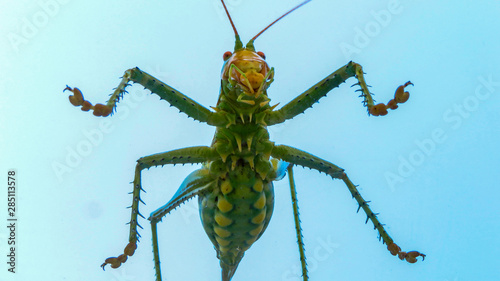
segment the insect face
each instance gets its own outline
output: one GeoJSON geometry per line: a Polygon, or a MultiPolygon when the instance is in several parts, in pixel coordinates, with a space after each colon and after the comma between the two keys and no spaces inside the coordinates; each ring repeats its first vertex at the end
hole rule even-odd
{"type": "Polygon", "coordinates": [[[232,84],[238,85],[244,93],[251,97],[257,97],[260,95],[262,87],[266,81],[272,79],[272,76],[268,65],[261,54],[252,50],[245,48],[243,48],[233,53],[226,61],[223,67],[222,74],[222,80],[228,80],[232,84]]]}

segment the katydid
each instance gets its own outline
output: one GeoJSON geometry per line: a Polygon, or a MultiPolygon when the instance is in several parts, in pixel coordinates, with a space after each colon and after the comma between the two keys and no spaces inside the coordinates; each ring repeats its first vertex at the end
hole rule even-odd
{"type": "Polygon", "coordinates": [[[203,228],[214,246],[221,266],[222,281],[230,281],[245,253],[263,234],[270,221],[274,204],[273,181],[280,180],[288,173],[293,205],[293,212],[303,280],[308,280],[308,274],[292,169],[294,165],[311,168],[344,182],[359,206],[364,211],[392,255],[398,255],[400,259],[413,263],[420,257],[425,258],[424,254],[416,251],[404,252],[391,238],[342,168],[304,151],[285,145],[277,145],[269,139],[267,127],[284,122],[302,113],[329,92],[351,77],[355,77],[369,115],[378,116],[386,115],[389,109],[395,109],[410,98],[405,89],[412,82],[407,82],[397,88],[394,98],[387,103],[375,104],[364,78],[362,67],[351,61],[316,84],[279,109],[271,105],[267,90],[273,81],[274,69],[269,67],[262,52],[255,50],[254,41],[263,32],[286,15],[310,1],[305,1],[274,21],[255,36],[244,47],[223,0],[221,1],[236,36],[234,51],[223,53],[224,63],[221,76],[221,88],[217,104],[210,110],[173,88],[137,68],[128,69],[107,104],[93,104],[85,100],[80,90],[68,86],[64,89],[73,93],[69,98],[70,102],[84,111],[92,110],[94,115],[107,117],[113,112],[131,82],[140,84],[190,117],[217,128],[211,145],[184,148],[143,157],[137,160],[133,184],[129,242],[120,256],[107,258],[102,265],[103,269],[108,264],[113,268],[117,268],[134,254],[139,239],[138,228],[138,216],[144,218],[139,211],[141,199],[141,171],[147,168],[169,164],[202,164],[201,168],[188,175],[170,201],[152,213],[148,219],[151,223],[156,280],[161,281],[160,256],[158,246],[157,223],[175,208],[192,197],[197,196],[203,228]]]}

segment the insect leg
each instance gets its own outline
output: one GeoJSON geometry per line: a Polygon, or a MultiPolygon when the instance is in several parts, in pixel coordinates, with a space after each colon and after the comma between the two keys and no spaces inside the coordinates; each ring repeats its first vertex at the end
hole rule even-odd
{"type": "Polygon", "coordinates": [[[408,262],[413,263],[417,261],[416,258],[421,255],[425,259],[425,255],[417,251],[403,252],[398,245],[394,243],[392,238],[388,234],[383,226],[378,219],[375,213],[373,213],[369,206],[367,201],[364,200],[354,184],[350,180],[345,173],[343,169],[329,162],[311,154],[289,146],[282,145],[278,145],[273,148],[271,155],[272,157],[280,159],[289,163],[314,169],[327,174],[334,178],[342,179],[359,205],[358,210],[362,208],[367,216],[367,223],[369,219],[373,224],[375,229],[379,232],[379,236],[387,246],[392,255],[398,255],[401,260],[406,259],[408,262]]]}
{"type": "Polygon", "coordinates": [[[133,183],[133,189],[132,193],[133,197],[131,208],[131,213],[129,241],[122,254],[117,257],[111,257],[105,260],[105,261],[101,266],[103,269],[108,263],[113,268],[117,268],[126,261],[128,256],[132,256],[137,248],[137,243],[140,237],[136,227],[143,228],[137,223],[138,216],[144,217],[139,211],[139,202],[143,202],[140,197],[140,190],[144,191],[141,186],[141,170],[155,166],[162,166],[168,164],[178,164],[201,163],[211,160],[216,159],[218,155],[217,152],[209,147],[201,146],[197,147],[191,147],[174,150],[168,152],[155,154],[138,159],[135,171],[135,175],[133,183]]]}
{"type": "Polygon", "coordinates": [[[77,88],[66,87],[64,91],[68,90],[74,94],[69,97],[70,102],[75,106],[81,106],[83,111],[88,111],[92,108],[94,116],[101,116],[105,117],[111,114],[115,109],[118,103],[125,93],[128,93],[126,89],[130,85],[129,82],[138,83],[148,89],[153,93],[157,94],[161,99],[165,100],[189,116],[198,121],[207,123],[216,126],[221,126],[225,125],[229,122],[224,113],[215,113],[211,111],[185,95],[164,83],[147,73],[136,67],[125,71],[120,83],[111,96],[106,104],[99,104],[93,105],[84,99],[82,92],[77,88]]]}
{"type": "Polygon", "coordinates": [[[353,197],[355,198],[359,205],[358,212],[361,207],[367,215],[366,223],[370,219],[379,233],[379,239],[382,238],[384,243],[387,245],[387,249],[395,256],[397,255],[401,260],[406,259],[407,262],[412,263],[417,262],[417,257],[421,256],[423,261],[426,255],[417,251],[403,252],[398,245],[394,243],[392,239],[387,233],[383,226],[379,221],[375,213],[372,212],[368,204],[368,202],[363,199],[356,187],[346,175],[341,178],[347,186],[353,197]]]}
{"type": "Polygon", "coordinates": [[[409,93],[404,91],[405,87],[412,84],[410,81],[398,87],[395,94],[395,98],[389,101],[387,105],[382,103],[375,105],[371,94],[365,81],[361,65],[351,61],[347,64],[331,74],[301,94],[278,110],[270,112],[265,119],[265,124],[270,125],[277,124],[293,118],[307,109],[317,102],[329,92],[333,89],[337,87],[351,77],[356,77],[359,82],[353,85],[358,85],[361,87],[357,91],[361,91],[361,97],[364,98],[363,103],[368,109],[368,113],[375,116],[383,115],[387,114],[387,109],[396,109],[398,103],[403,103],[407,101],[409,97],[409,93]]]}
{"type": "Polygon", "coordinates": [[[151,221],[152,234],[153,250],[155,265],[156,280],[161,281],[160,260],[157,233],[157,224],[165,215],[190,198],[210,188],[210,184],[214,182],[214,179],[207,168],[203,168],[195,171],[188,175],[172,198],[168,203],[151,213],[150,217],[147,219],[151,221]]]}
{"type": "Polygon", "coordinates": [[[294,165],[290,164],[287,169],[288,173],[290,187],[292,203],[294,219],[295,226],[298,246],[299,250],[300,260],[302,269],[302,273],[303,281],[308,281],[307,269],[307,265],[306,261],[304,245],[302,231],[300,224],[299,212],[297,196],[293,174],[293,166],[294,165]]]}
{"type": "Polygon", "coordinates": [[[153,251],[154,259],[155,265],[154,263],[156,279],[157,281],[161,281],[162,279],[160,264],[159,251],[158,245],[157,226],[157,222],[155,221],[156,222],[151,221],[152,237],[153,251]]]}

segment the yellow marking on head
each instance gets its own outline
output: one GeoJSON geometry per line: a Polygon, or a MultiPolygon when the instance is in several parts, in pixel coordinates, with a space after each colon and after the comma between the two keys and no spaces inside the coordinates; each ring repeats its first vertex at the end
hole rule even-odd
{"type": "Polygon", "coordinates": [[[226,181],[223,181],[220,188],[221,188],[221,192],[224,194],[226,194],[230,193],[233,189],[233,188],[230,181],[228,180],[224,180],[226,181]]]}
{"type": "Polygon", "coordinates": [[[228,225],[232,224],[233,220],[228,218],[223,215],[219,213],[218,212],[215,216],[215,220],[219,226],[220,225],[222,227],[228,226],[228,225]]]}
{"type": "Polygon", "coordinates": [[[254,186],[253,184],[253,189],[257,192],[262,192],[263,188],[263,184],[262,180],[258,179],[256,179],[254,186]]]}
{"type": "Polygon", "coordinates": [[[251,222],[255,224],[261,224],[264,220],[266,215],[266,211],[264,210],[262,211],[258,214],[258,215],[253,218],[252,218],[251,222]]]}
{"type": "Polygon", "coordinates": [[[232,242],[227,240],[226,240],[216,236],[215,238],[219,245],[223,247],[229,246],[228,245],[232,242]]]}
{"type": "Polygon", "coordinates": [[[252,85],[252,82],[256,83],[254,77],[252,77],[253,72],[248,72],[244,73],[241,69],[239,69],[241,73],[240,79],[239,79],[241,84],[242,83],[246,88],[246,90],[248,90],[250,94],[254,94],[255,93],[254,88],[252,85]],[[248,77],[249,76],[251,77],[248,77]]]}
{"type": "Polygon", "coordinates": [[[233,209],[233,205],[223,197],[222,196],[218,198],[217,206],[220,211],[224,213],[228,212],[233,209]]]}
{"type": "Polygon", "coordinates": [[[254,229],[250,231],[249,232],[250,235],[254,236],[258,236],[261,232],[263,228],[264,225],[262,224],[258,226],[254,229]]]}
{"type": "Polygon", "coordinates": [[[261,193],[261,195],[257,201],[253,204],[253,208],[254,207],[257,209],[263,209],[265,205],[266,201],[266,197],[264,193],[261,193]]]}
{"type": "Polygon", "coordinates": [[[215,226],[214,227],[214,231],[218,236],[222,238],[226,238],[230,236],[231,236],[231,232],[222,228],[215,226]]]}

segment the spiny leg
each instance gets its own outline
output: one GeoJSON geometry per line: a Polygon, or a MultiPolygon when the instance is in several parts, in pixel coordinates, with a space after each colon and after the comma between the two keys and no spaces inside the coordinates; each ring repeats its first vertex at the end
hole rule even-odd
{"type": "Polygon", "coordinates": [[[206,167],[204,167],[195,171],[188,175],[179,188],[168,203],[151,213],[150,217],[148,219],[151,223],[152,232],[153,252],[154,256],[156,280],[161,281],[162,279],[161,275],[159,251],[157,233],[157,223],[161,221],[162,217],[170,212],[182,203],[202,192],[205,192],[211,188],[211,183],[214,183],[214,178],[206,167]]]}
{"type": "Polygon", "coordinates": [[[154,262],[155,271],[156,279],[157,281],[161,281],[161,271],[160,264],[159,249],[158,245],[157,226],[157,221],[153,222],[154,221],[151,221],[152,239],[153,248],[154,262]]]}
{"type": "Polygon", "coordinates": [[[84,99],[82,92],[77,88],[66,87],[64,91],[68,90],[74,94],[69,97],[70,102],[75,106],[81,106],[82,111],[88,111],[92,109],[95,116],[101,116],[105,117],[111,114],[115,109],[118,103],[125,93],[128,93],[126,87],[130,86],[129,82],[138,83],[148,89],[153,93],[157,94],[161,99],[165,100],[192,118],[201,122],[205,122],[211,125],[218,126],[225,126],[229,122],[225,114],[219,112],[215,113],[204,107],[190,98],[147,73],[136,67],[125,71],[120,83],[111,96],[106,104],[99,104],[93,105],[84,99]]]}
{"type": "Polygon", "coordinates": [[[398,255],[401,260],[406,259],[408,262],[413,263],[417,261],[416,257],[420,256],[424,259],[425,255],[417,251],[403,252],[398,245],[394,243],[392,238],[389,236],[384,227],[379,221],[375,213],[373,213],[368,204],[368,202],[363,199],[356,187],[348,178],[343,169],[331,163],[313,155],[295,148],[283,145],[278,145],[273,148],[272,157],[277,158],[292,164],[299,165],[320,171],[329,175],[333,178],[342,179],[357,202],[359,206],[358,209],[362,208],[367,216],[366,223],[370,220],[379,233],[379,236],[387,246],[392,255],[398,255]]]}
{"type": "Polygon", "coordinates": [[[363,103],[368,109],[368,113],[375,116],[387,115],[387,109],[396,109],[399,103],[403,103],[407,101],[409,97],[409,93],[404,91],[405,87],[413,84],[409,81],[397,88],[394,99],[392,99],[386,104],[380,103],[375,105],[371,94],[365,81],[361,65],[351,61],[347,64],[331,74],[279,109],[268,114],[264,120],[267,125],[277,124],[293,118],[304,111],[325,96],[333,89],[337,87],[351,77],[356,77],[358,82],[353,85],[358,85],[361,87],[357,91],[361,91],[361,97],[364,98],[363,103]]]}
{"type": "Polygon", "coordinates": [[[300,224],[299,212],[297,196],[293,174],[293,166],[294,165],[290,164],[287,169],[288,173],[290,187],[292,203],[294,219],[295,226],[298,246],[299,250],[303,281],[308,281],[308,276],[307,265],[306,261],[304,245],[302,231],[300,224]]]}
{"type": "Polygon", "coordinates": [[[409,263],[413,263],[417,262],[417,257],[422,256],[423,261],[426,255],[421,253],[417,251],[403,252],[398,245],[394,243],[392,238],[388,235],[382,224],[379,221],[375,213],[372,212],[368,205],[368,201],[365,201],[360,194],[356,187],[344,173],[342,179],[347,186],[353,197],[357,202],[359,206],[357,212],[361,207],[367,215],[367,219],[365,223],[370,219],[379,233],[379,239],[381,238],[386,245],[388,249],[393,256],[397,255],[401,260],[406,259],[409,263]]]}
{"type": "Polygon", "coordinates": [[[140,237],[136,227],[142,228],[138,223],[138,216],[144,217],[139,211],[139,202],[143,202],[140,197],[140,190],[144,191],[141,186],[141,171],[146,168],[149,168],[153,166],[162,166],[168,164],[187,164],[202,163],[211,160],[217,159],[218,155],[217,152],[209,147],[201,146],[174,150],[168,152],[155,154],[138,159],[137,162],[133,184],[133,199],[131,207],[130,231],[129,236],[129,242],[125,248],[124,253],[116,257],[111,257],[105,260],[105,262],[100,266],[104,269],[108,263],[113,268],[117,268],[127,260],[127,256],[132,256],[137,248],[137,243],[140,237]]]}

